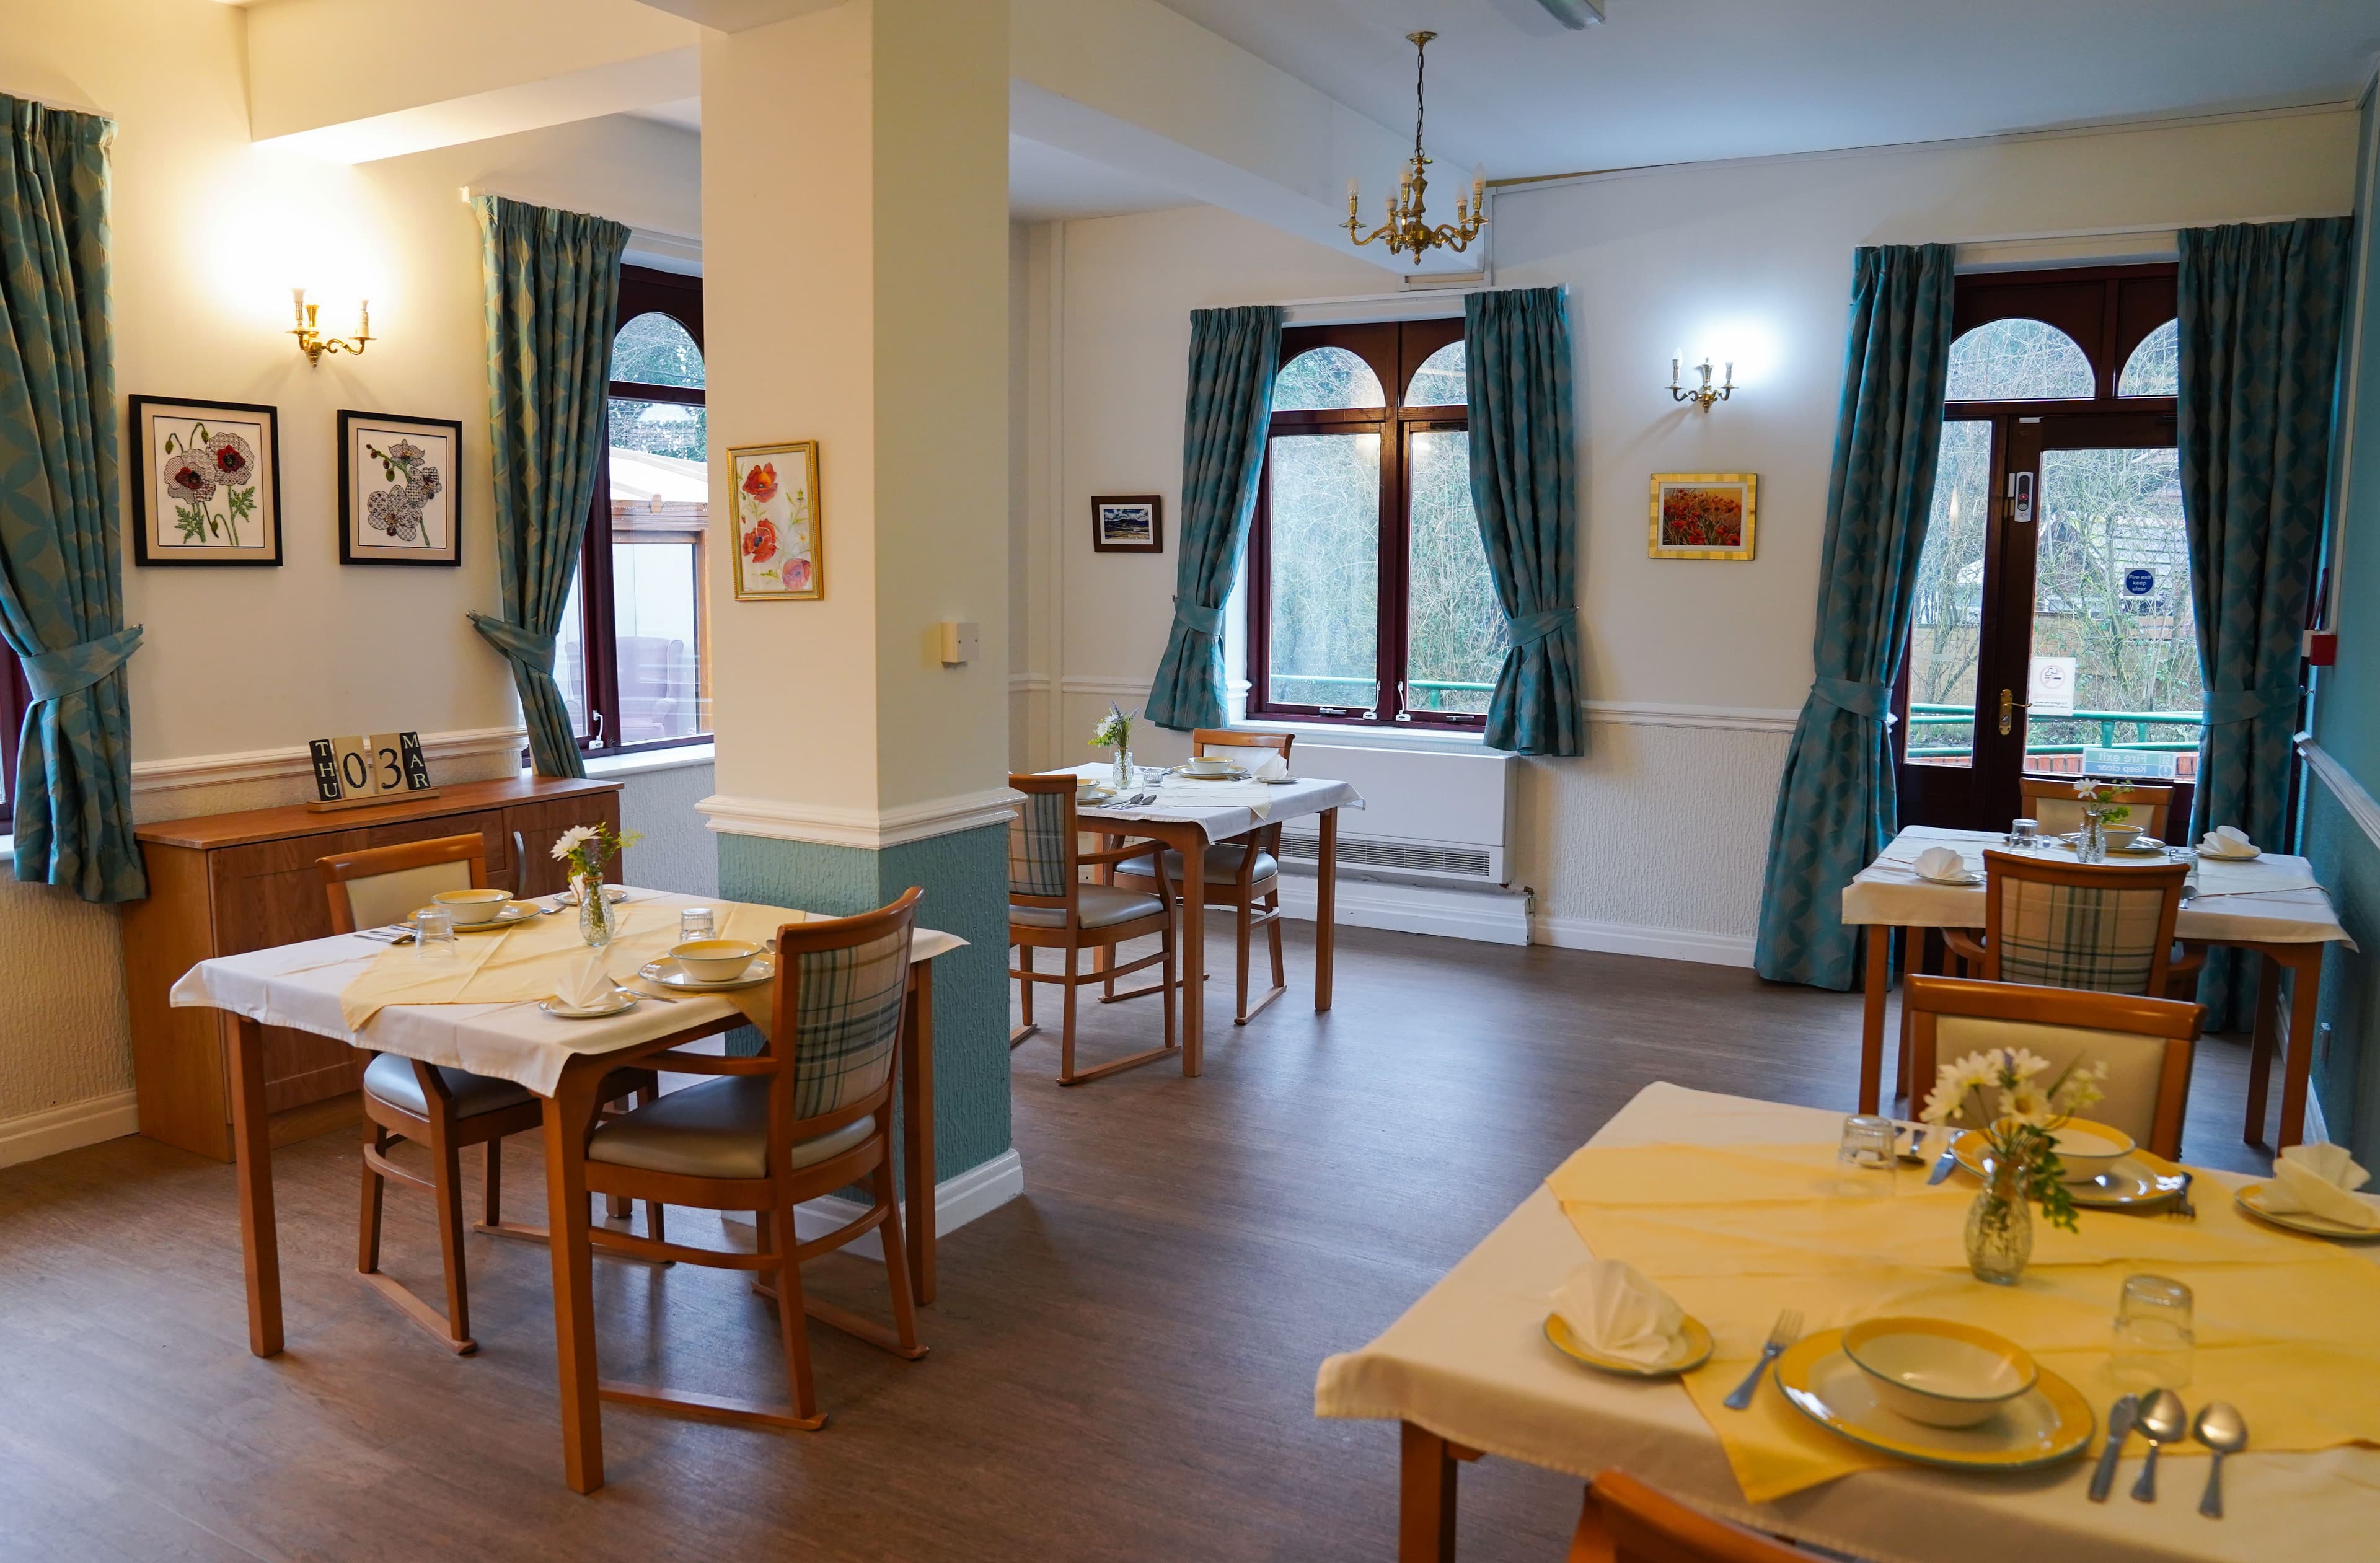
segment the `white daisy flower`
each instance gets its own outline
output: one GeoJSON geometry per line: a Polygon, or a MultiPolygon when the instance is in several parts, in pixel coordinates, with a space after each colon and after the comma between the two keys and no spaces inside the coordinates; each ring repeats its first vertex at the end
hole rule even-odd
{"type": "Polygon", "coordinates": [[[595,838],[598,832],[594,827],[581,825],[565,830],[553,843],[551,855],[556,860],[565,860],[580,845],[595,838]]]}

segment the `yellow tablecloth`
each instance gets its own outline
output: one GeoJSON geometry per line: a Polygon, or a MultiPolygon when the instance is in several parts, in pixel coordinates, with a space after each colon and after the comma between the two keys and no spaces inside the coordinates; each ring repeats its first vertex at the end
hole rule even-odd
{"type": "Polygon", "coordinates": [[[1597,1255],[1625,1259],[1660,1283],[1715,1334],[1714,1356],[1682,1383],[1717,1435],[1747,1499],[1760,1503],[1888,1461],[1818,1428],[1767,1387],[1743,1412],[1718,1404],[1748,1369],[1780,1309],[1800,1308],[1808,1333],[1888,1314],[1961,1318],[2012,1338],[2079,1389],[2100,1413],[2123,1391],[2108,1374],[2111,1322],[2123,1277],[2144,1269],[2183,1280],[2194,1290],[2197,1347],[2187,1400],[2228,1399],[2244,1412],[2257,1450],[2315,1450],[2350,1443],[2380,1447],[2380,1268],[2323,1242],[2255,1226],[2203,1178],[2196,1222],[2083,1210],[2077,1234],[2053,1230],[2035,1214],[2034,1257],[2017,1288],[1976,1282],[1965,1267],[1962,1224],[1977,1186],[1962,1174],[1928,1190],[1921,1169],[1860,1173],[1840,1168],[1830,1145],[1583,1147],[1547,1180],[1572,1226],[1597,1255]]]}
{"type": "MultiPolygon", "coordinates": [[[[383,1006],[532,1001],[553,996],[579,972],[589,951],[579,934],[575,906],[518,924],[498,932],[458,934],[456,956],[451,961],[427,961],[413,945],[394,946],[380,952],[368,969],[340,992],[340,1004],[347,1026],[358,1030],[383,1006]]],[[[620,928],[605,950],[606,968],[616,982],[627,983],[640,966],[664,956],[678,940],[680,900],[662,903],[633,901],[612,907],[620,928]]],[[[717,937],[758,943],[775,935],[782,926],[808,920],[804,912],[765,905],[712,900],[717,937]]],[[[776,984],[772,982],[721,994],[766,1034],[771,1023],[776,984]]]]}

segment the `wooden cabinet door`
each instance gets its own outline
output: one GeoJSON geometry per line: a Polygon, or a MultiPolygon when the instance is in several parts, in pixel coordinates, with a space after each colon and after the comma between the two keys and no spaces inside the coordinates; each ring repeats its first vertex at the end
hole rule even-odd
{"type": "MultiPolygon", "coordinates": [[[[508,806],[503,814],[505,832],[518,835],[522,882],[512,886],[516,895],[546,895],[565,888],[567,878],[563,865],[551,856],[551,845],[564,831],[575,826],[601,823],[616,830],[620,822],[619,794],[616,790],[508,806]]],[[[616,882],[621,878],[619,859],[615,857],[605,872],[607,879],[616,882]]]]}

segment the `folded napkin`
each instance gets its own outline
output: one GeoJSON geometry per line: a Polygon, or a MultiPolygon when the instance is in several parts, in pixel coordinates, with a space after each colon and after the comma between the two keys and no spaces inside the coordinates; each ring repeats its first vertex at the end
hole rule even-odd
{"type": "Polygon", "coordinates": [[[1966,872],[1962,854],[1949,846],[1937,846],[1926,849],[1916,856],[1912,866],[1920,877],[1942,879],[1961,878],[1966,872]]]}
{"type": "Polygon", "coordinates": [[[1683,1311],[1670,1295],[1625,1260],[1593,1260],[1574,1270],[1552,1295],[1552,1306],[1580,1345],[1595,1354],[1646,1369],[1657,1365],[1678,1350],[1682,1339],[1683,1311]]]}
{"type": "Polygon", "coordinates": [[[2234,826],[2225,825],[2206,833],[2200,844],[2201,850],[2216,857],[2245,858],[2256,855],[2258,850],[2245,832],[2234,826]]]}
{"type": "Polygon", "coordinates": [[[609,973],[605,950],[589,949],[585,959],[563,982],[557,995],[566,1006],[581,1009],[596,1008],[606,1004],[613,994],[614,983],[609,973]]]}
{"type": "Polygon", "coordinates": [[[2362,1230],[2380,1230],[2380,1206],[2354,1193],[2367,1182],[2369,1176],[2344,1146],[2333,1144],[2294,1145],[2283,1150],[2274,1168],[2274,1180],[2266,1185],[2261,1200],[2265,1210],[2280,1213],[2302,1211],[2362,1230]]]}
{"type": "Polygon", "coordinates": [[[1264,759],[1249,768],[1251,775],[1255,780],[1265,781],[1287,776],[1289,768],[1286,759],[1278,753],[1269,753],[1264,759]]]}

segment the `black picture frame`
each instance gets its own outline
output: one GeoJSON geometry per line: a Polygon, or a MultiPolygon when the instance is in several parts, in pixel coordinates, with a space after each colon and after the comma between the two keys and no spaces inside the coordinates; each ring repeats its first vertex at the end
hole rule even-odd
{"type": "Polygon", "coordinates": [[[128,396],[127,425],[130,432],[132,479],[130,489],[136,565],[155,567],[278,566],[284,563],[277,406],[208,399],[135,394],[128,396]],[[202,549],[172,548],[152,539],[152,527],[164,524],[167,515],[151,421],[163,416],[201,423],[212,416],[220,421],[261,422],[263,451],[256,454],[255,468],[261,476],[264,493],[258,502],[257,517],[270,539],[268,548],[223,550],[211,555],[202,549]]]}
{"type": "Polygon", "coordinates": [[[462,424],[458,419],[339,409],[337,416],[338,469],[337,521],[340,562],[343,565],[458,568],[461,563],[465,516],[459,471],[463,457],[462,424]],[[401,431],[412,430],[451,441],[450,453],[437,498],[444,503],[450,539],[446,549],[411,555],[402,547],[377,547],[359,540],[357,529],[366,518],[358,515],[358,480],[370,475],[357,468],[355,429],[358,423],[401,431]]]}
{"type": "Polygon", "coordinates": [[[1093,496],[1092,503],[1093,551],[1106,552],[1160,554],[1164,551],[1161,494],[1093,496]],[[1125,512],[1147,510],[1148,539],[1115,540],[1111,529],[1111,509],[1125,512]]]}

